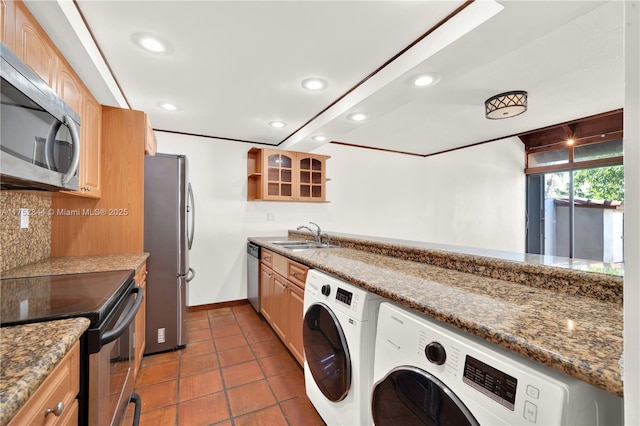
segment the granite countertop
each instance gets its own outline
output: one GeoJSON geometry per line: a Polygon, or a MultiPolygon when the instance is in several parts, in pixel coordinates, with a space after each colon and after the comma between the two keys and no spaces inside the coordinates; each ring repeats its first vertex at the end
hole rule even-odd
{"type": "Polygon", "coordinates": [[[0,372],[0,426],[6,425],[33,394],[80,337],[89,328],[90,321],[84,318],[69,319],[0,328],[0,357],[1,361],[0,372]]]}
{"type": "Polygon", "coordinates": [[[136,269],[144,263],[149,257],[149,253],[132,253],[130,254],[114,254],[83,256],[59,257],[48,258],[43,260],[2,272],[2,278],[20,278],[36,276],[54,275],[58,275],[78,273],[101,272],[107,271],[136,269]]]}
{"type": "MultiPolygon", "coordinates": [[[[346,281],[496,344],[516,353],[586,382],[615,395],[623,396],[622,374],[623,334],[622,277],[557,266],[509,260],[502,257],[492,257],[425,247],[417,247],[396,242],[336,237],[332,234],[331,243],[340,247],[292,251],[270,243],[283,237],[253,237],[249,240],[310,267],[322,270],[346,281]]],[[[309,237],[290,230],[288,239],[309,237]]]]}

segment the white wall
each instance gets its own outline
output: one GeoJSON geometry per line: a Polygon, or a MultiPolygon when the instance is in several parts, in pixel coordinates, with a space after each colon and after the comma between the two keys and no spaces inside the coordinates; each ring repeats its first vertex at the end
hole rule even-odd
{"type": "Polygon", "coordinates": [[[189,306],[207,304],[246,298],[245,244],[247,236],[285,236],[287,230],[312,221],[321,225],[324,230],[522,252],[524,248],[524,209],[525,203],[524,156],[522,143],[515,139],[505,140],[427,158],[328,144],[314,152],[332,156],[327,165],[327,175],[331,180],[327,184],[328,203],[246,202],[246,155],[251,145],[247,144],[157,132],[158,152],[184,154],[189,158],[190,178],[195,194],[196,216],[196,231],[190,262],[197,274],[189,289],[189,306]],[[275,216],[275,221],[267,221],[268,214],[275,216]]]}
{"type": "Polygon", "coordinates": [[[625,425],[640,425],[640,361],[640,308],[640,237],[640,123],[637,119],[640,115],[640,1],[626,1],[625,6],[625,96],[624,121],[625,204],[624,239],[625,258],[624,301],[624,359],[619,361],[624,363],[623,373],[625,401],[625,425]]]}

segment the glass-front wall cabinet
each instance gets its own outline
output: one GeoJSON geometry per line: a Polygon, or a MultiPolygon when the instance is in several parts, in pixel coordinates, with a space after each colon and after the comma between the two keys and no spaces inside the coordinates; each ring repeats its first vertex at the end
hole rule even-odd
{"type": "Polygon", "coordinates": [[[247,200],[281,201],[326,202],[326,160],[331,157],[315,154],[269,149],[251,148],[248,153],[247,161],[248,167],[248,189],[247,200]]]}

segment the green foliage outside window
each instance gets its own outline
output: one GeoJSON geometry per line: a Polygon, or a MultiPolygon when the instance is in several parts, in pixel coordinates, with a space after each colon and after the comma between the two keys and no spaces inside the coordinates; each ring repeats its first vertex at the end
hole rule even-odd
{"type": "Polygon", "coordinates": [[[620,166],[602,167],[597,168],[576,170],[574,174],[575,197],[595,200],[624,201],[624,168],[621,164],[620,166]]]}

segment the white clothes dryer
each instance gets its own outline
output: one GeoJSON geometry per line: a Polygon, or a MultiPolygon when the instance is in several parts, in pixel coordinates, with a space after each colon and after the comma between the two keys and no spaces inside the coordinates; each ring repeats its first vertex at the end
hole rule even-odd
{"type": "Polygon", "coordinates": [[[378,305],[385,299],[316,270],[310,270],[307,275],[304,298],[303,338],[305,355],[304,370],[306,393],[319,414],[328,425],[342,425],[359,426],[371,424],[370,406],[369,402],[373,375],[373,353],[378,305]]]}
{"type": "Polygon", "coordinates": [[[374,385],[371,402],[373,422],[377,426],[402,425],[614,425],[623,423],[623,400],[618,397],[469,334],[411,310],[391,303],[383,303],[379,308],[374,367],[374,385]]]}

